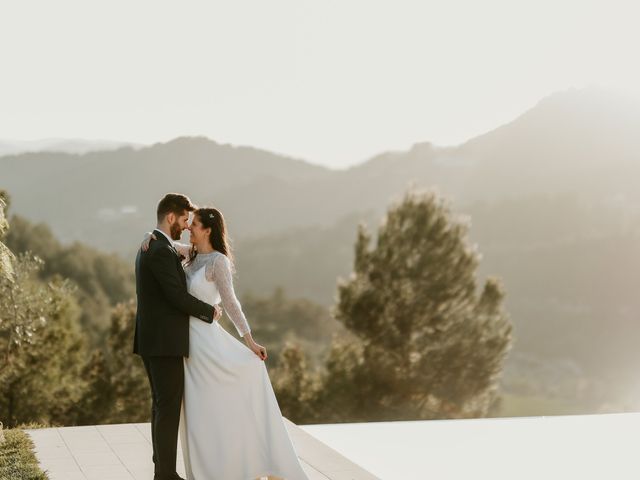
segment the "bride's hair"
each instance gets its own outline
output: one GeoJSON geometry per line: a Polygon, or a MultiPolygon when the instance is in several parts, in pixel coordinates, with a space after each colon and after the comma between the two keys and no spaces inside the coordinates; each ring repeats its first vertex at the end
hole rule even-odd
{"type": "MultiPolygon", "coordinates": [[[[233,266],[233,255],[227,233],[226,224],[223,216],[221,212],[215,208],[211,207],[202,207],[195,210],[194,214],[198,219],[204,228],[210,228],[211,232],[209,236],[209,240],[213,248],[228,257],[233,266]]],[[[197,251],[192,247],[188,263],[192,263],[197,255],[197,251]]]]}

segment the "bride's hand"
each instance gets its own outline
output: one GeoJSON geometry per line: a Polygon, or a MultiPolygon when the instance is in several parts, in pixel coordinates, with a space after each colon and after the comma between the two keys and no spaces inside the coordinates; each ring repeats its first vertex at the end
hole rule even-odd
{"type": "Polygon", "coordinates": [[[142,251],[147,251],[152,240],[157,240],[156,236],[151,232],[146,232],[143,240],[141,246],[142,251]]]}
{"type": "Polygon", "coordinates": [[[248,344],[249,348],[263,361],[267,359],[268,357],[267,352],[265,347],[256,343],[255,341],[251,340],[248,344]]]}

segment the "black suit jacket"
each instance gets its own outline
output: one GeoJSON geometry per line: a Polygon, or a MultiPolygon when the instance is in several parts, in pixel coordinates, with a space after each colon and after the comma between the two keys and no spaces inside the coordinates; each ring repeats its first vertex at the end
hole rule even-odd
{"type": "Polygon", "coordinates": [[[189,316],[193,316],[212,324],[214,316],[214,307],[188,294],[186,278],[178,253],[165,236],[160,232],[156,231],[157,240],[151,242],[149,249],[145,252],[140,249],[136,257],[135,269],[136,276],[137,309],[134,342],[134,353],[144,356],[181,356],[188,357],[189,349],[189,316]]]}

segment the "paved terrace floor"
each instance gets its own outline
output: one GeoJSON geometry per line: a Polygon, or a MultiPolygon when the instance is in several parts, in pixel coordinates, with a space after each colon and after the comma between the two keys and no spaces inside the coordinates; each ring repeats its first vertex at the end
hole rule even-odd
{"type": "MultiPolygon", "coordinates": [[[[27,430],[35,444],[37,457],[43,470],[48,473],[50,480],[152,480],[153,476],[152,454],[149,424],[122,424],[74,427],[67,427],[27,430]]],[[[376,477],[315,438],[285,418],[287,428],[305,471],[311,480],[376,480],[376,477]]],[[[179,449],[178,456],[179,460],[178,471],[184,478],[184,468],[182,464],[182,454],[179,449]]]]}
{"type": "Polygon", "coordinates": [[[307,425],[301,426],[304,430],[384,480],[640,480],[640,413],[586,415],[452,420],[408,421],[307,425]]]}

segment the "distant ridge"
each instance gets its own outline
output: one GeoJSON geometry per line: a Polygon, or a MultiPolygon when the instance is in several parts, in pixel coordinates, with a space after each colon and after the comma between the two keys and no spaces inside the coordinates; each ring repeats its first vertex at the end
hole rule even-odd
{"type": "Polygon", "coordinates": [[[272,234],[291,228],[334,225],[341,218],[359,212],[382,214],[389,204],[410,186],[436,187],[462,208],[476,203],[532,195],[553,195],[577,192],[597,202],[612,198],[640,201],[636,180],[640,174],[640,106],[619,95],[597,89],[573,89],[548,96],[513,121],[455,147],[439,147],[427,142],[416,143],[410,150],[382,153],[361,164],[345,170],[335,170],[256,148],[221,144],[205,137],[182,137],[144,147],[85,153],[82,157],[66,153],[35,152],[1,157],[2,185],[13,196],[12,210],[34,220],[47,221],[65,242],[77,239],[95,241],[99,247],[120,250],[138,236],[138,225],[150,218],[158,197],[167,191],[187,191],[197,203],[214,203],[223,208],[233,222],[234,232],[239,236],[272,234]],[[58,203],[70,205],[73,216],[61,213],[58,203]],[[118,216],[118,211],[139,213],[118,216]]]}
{"type": "Polygon", "coordinates": [[[0,140],[0,156],[13,155],[32,152],[50,152],[76,154],[83,154],[95,151],[105,151],[116,150],[123,147],[141,148],[144,145],[135,143],[109,140],[100,140],[70,139],[55,138],[51,139],[45,139],[28,141],[0,140]]]}

